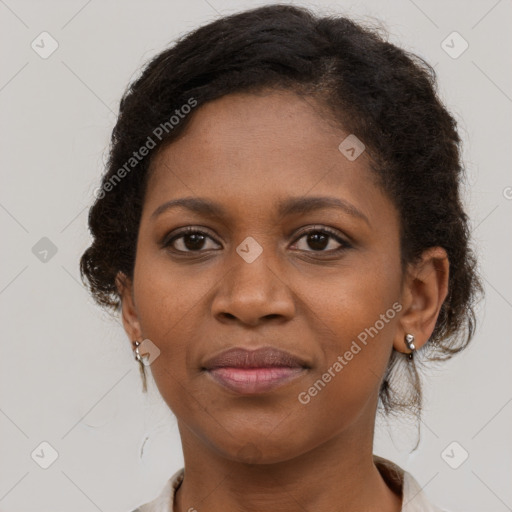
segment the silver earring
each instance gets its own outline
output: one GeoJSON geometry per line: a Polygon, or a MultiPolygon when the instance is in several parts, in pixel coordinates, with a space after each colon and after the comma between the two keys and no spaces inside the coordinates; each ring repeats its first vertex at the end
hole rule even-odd
{"type": "Polygon", "coordinates": [[[408,349],[412,351],[408,354],[408,359],[413,359],[413,353],[416,349],[415,345],[414,344],[414,339],[415,339],[414,335],[408,333],[405,337],[405,345],[406,343],[408,349]]]}
{"type": "Polygon", "coordinates": [[[139,347],[141,343],[138,341],[136,340],[133,342],[136,348],[134,349],[135,359],[141,363],[143,363],[141,353],[140,355],[139,347]]]}
{"type": "Polygon", "coordinates": [[[135,347],[134,351],[135,357],[139,364],[139,368],[141,376],[143,383],[143,391],[147,393],[147,383],[145,371],[145,366],[142,357],[139,350],[139,347],[142,343],[134,339],[133,343],[135,347]]]}

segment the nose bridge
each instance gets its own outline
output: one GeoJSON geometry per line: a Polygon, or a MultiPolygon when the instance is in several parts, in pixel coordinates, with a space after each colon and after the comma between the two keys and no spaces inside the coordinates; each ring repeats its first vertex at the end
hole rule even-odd
{"type": "Polygon", "coordinates": [[[228,258],[229,269],[221,283],[213,302],[213,314],[237,318],[241,321],[252,324],[256,323],[264,316],[293,316],[294,305],[292,295],[284,279],[278,275],[278,256],[275,249],[264,244],[261,238],[259,243],[255,238],[247,237],[234,249],[228,258]]]}

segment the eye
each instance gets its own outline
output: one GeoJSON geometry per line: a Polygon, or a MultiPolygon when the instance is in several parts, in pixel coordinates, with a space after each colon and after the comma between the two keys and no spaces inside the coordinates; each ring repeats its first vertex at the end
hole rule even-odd
{"type": "Polygon", "coordinates": [[[351,247],[349,243],[344,240],[337,232],[325,227],[314,227],[302,233],[295,243],[296,248],[298,240],[305,239],[303,246],[298,248],[301,250],[305,250],[308,252],[320,252],[333,253],[341,251],[351,247]],[[304,246],[308,246],[314,250],[312,251],[307,251],[304,246]],[[325,251],[330,245],[331,249],[325,251]],[[335,247],[337,243],[339,247],[335,247]]]}
{"type": "MultiPolygon", "coordinates": [[[[342,251],[352,246],[346,241],[335,231],[325,227],[314,227],[302,232],[292,247],[309,252],[336,253],[342,251]],[[304,238],[303,248],[298,242],[304,238]],[[308,246],[313,250],[307,251],[308,246]]],[[[174,234],[170,237],[166,237],[162,243],[162,247],[167,248],[179,253],[203,252],[207,250],[216,250],[221,246],[208,233],[190,226],[174,234]],[[208,247],[208,241],[210,241],[210,247],[208,247]]]]}
{"type": "Polygon", "coordinates": [[[215,241],[207,233],[192,227],[187,227],[187,228],[175,234],[170,238],[166,238],[161,245],[166,248],[169,247],[177,252],[204,252],[201,250],[216,249],[216,247],[205,247],[207,240],[215,241]]]}

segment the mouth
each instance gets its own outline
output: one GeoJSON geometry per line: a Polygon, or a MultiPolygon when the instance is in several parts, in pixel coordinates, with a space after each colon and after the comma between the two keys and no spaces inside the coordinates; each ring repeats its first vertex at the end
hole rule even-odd
{"type": "Polygon", "coordinates": [[[304,360],[287,352],[270,347],[266,347],[254,350],[249,350],[237,347],[223,352],[207,361],[202,368],[215,382],[234,392],[248,395],[269,392],[305,374],[310,367],[304,360]]]}

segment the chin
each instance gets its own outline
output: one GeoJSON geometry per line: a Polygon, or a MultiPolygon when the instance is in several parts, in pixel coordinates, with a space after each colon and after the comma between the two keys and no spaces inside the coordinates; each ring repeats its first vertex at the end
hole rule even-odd
{"type": "Polygon", "coordinates": [[[300,441],[289,435],[277,438],[267,439],[261,433],[253,436],[238,436],[233,432],[233,443],[228,446],[225,444],[226,438],[223,438],[219,444],[214,443],[216,449],[224,458],[237,462],[256,465],[274,464],[286,462],[308,451],[314,446],[299,445],[300,441]],[[246,442],[234,443],[238,439],[246,439],[246,442]]]}

